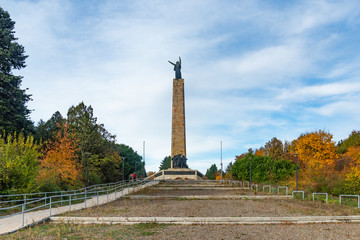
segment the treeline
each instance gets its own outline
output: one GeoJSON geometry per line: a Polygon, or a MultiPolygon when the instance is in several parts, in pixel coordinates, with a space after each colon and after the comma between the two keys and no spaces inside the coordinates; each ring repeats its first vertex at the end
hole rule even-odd
{"type": "Polygon", "coordinates": [[[82,187],[88,183],[93,184],[112,182],[127,179],[130,174],[135,172],[138,177],[145,176],[145,164],[140,156],[129,146],[115,143],[115,136],[108,132],[103,125],[97,121],[91,106],[87,106],[82,102],[76,106],[70,107],[65,118],[59,112],[55,112],[50,119],[46,121],[41,120],[36,126],[30,119],[31,110],[28,109],[27,104],[31,99],[31,95],[27,93],[27,89],[21,89],[22,76],[13,75],[13,70],[24,69],[27,56],[23,46],[18,43],[14,32],[15,22],[11,20],[9,13],[0,7],[0,194],[41,191],[64,190],[71,188],[82,187]],[[89,169],[89,177],[87,177],[87,169],[89,169]]]}
{"type": "MultiPolygon", "coordinates": [[[[233,178],[249,181],[250,175],[250,160],[252,165],[252,170],[251,174],[253,182],[272,183],[279,183],[289,185],[294,188],[296,183],[295,174],[295,165],[297,160],[298,166],[298,188],[313,192],[325,192],[337,195],[342,193],[353,194],[360,194],[360,131],[354,131],[345,139],[337,143],[332,140],[334,135],[325,131],[319,130],[302,134],[296,139],[290,142],[287,141],[283,142],[275,137],[269,141],[263,146],[254,151],[250,148],[248,152],[235,157],[235,163],[227,167],[226,173],[225,177],[229,178],[231,171],[233,178]]],[[[207,171],[214,173],[214,165],[207,171]]]]}
{"type": "Polygon", "coordinates": [[[111,134],[105,129],[103,124],[99,124],[94,116],[92,107],[81,103],[76,106],[72,106],[68,111],[67,118],[63,117],[59,112],[55,112],[49,120],[45,121],[41,120],[34,129],[36,134],[26,136],[22,133],[0,134],[0,181],[1,193],[62,190],[85,186],[88,180],[90,185],[117,181],[128,178],[130,174],[136,171],[138,177],[145,176],[145,165],[141,156],[130,147],[123,144],[115,144],[115,136],[111,134]],[[123,160],[124,162],[124,177],[123,174],[123,160]],[[87,169],[90,173],[87,178],[87,169]]]}
{"type": "MultiPolygon", "coordinates": [[[[333,135],[325,131],[320,130],[302,134],[296,139],[290,142],[283,143],[279,140],[274,138],[263,147],[256,150],[254,155],[265,156],[271,156],[275,158],[282,158],[295,163],[298,158],[299,175],[298,178],[299,188],[314,192],[327,192],[337,195],[343,193],[350,193],[348,194],[360,193],[360,131],[353,131],[348,138],[337,143],[333,140],[333,135]]],[[[293,177],[286,182],[291,186],[295,186],[295,177],[293,177]]]]}

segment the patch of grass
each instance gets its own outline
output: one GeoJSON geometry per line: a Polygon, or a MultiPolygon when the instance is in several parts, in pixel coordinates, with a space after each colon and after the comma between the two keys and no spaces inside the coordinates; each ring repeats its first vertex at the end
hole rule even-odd
{"type": "Polygon", "coordinates": [[[40,224],[30,228],[20,230],[12,234],[0,236],[0,240],[15,239],[141,239],[142,236],[151,236],[156,234],[164,229],[168,225],[156,224],[158,223],[140,224],[127,226],[121,225],[79,225],[71,223],[67,224],[40,224]]]}
{"type": "Polygon", "coordinates": [[[176,201],[180,201],[189,200],[188,198],[180,197],[176,197],[175,199],[176,201]]]}

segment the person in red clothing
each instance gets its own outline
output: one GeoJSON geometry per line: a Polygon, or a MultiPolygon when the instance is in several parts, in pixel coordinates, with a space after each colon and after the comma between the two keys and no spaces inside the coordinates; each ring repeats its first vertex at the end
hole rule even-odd
{"type": "Polygon", "coordinates": [[[134,171],[133,175],[133,179],[135,182],[136,178],[136,173],[134,171]]]}

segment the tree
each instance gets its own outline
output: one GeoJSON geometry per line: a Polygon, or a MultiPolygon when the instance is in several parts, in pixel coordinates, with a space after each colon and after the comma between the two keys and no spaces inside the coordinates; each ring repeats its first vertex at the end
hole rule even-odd
{"type": "Polygon", "coordinates": [[[145,172],[145,164],[142,160],[142,157],[135,151],[130,147],[124,144],[116,144],[115,143],[114,148],[119,154],[124,161],[124,165],[125,179],[128,179],[129,175],[135,172],[135,164],[136,166],[136,176],[141,176],[145,172]]]}
{"type": "Polygon", "coordinates": [[[276,160],[281,159],[283,155],[284,151],[284,147],[282,141],[279,140],[275,137],[273,138],[265,144],[266,156],[269,156],[276,160]]]}
{"type": "Polygon", "coordinates": [[[35,186],[35,178],[38,172],[38,158],[40,157],[39,146],[34,143],[33,137],[24,137],[24,134],[14,135],[8,134],[6,139],[0,133],[0,184],[1,194],[5,194],[36,191],[35,186]]]}
{"type": "Polygon", "coordinates": [[[41,170],[38,179],[43,190],[67,189],[68,188],[73,187],[79,184],[81,175],[80,172],[80,167],[78,163],[77,158],[76,152],[78,149],[77,144],[77,140],[75,134],[69,131],[69,127],[67,123],[64,123],[59,131],[55,132],[54,141],[50,140],[49,141],[46,148],[44,157],[41,161],[41,170]]]}
{"type": "MultiPolygon", "coordinates": [[[[281,159],[283,158],[285,150],[284,148],[284,144],[279,140],[275,137],[270,140],[271,141],[266,142],[265,146],[255,150],[255,155],[262,156],[269,156],[276,160],[281,159]]],[[[286,147],[287,149],[287,144],[286,147]]]]}
{"type": "Polygon", "coordinates": [[[171,166],[171,156],[166,156],[162,161],[160,165],[159,170],[169,169],[171,166]]]}
{"type": "Polygon", "coordinates": [[[37,142],[41,142],[41,141],[45,142],[49,140],[49,139],[53,140],[55,140],[51,138],[54,136],[54,132],[56,132],[59,130],[59,126],[61,127],[66,120],[66,119],[62,117],[61,113],[57,110],[51,117],[48,121],[44,122],[43,120],[40,120],[38,124],[35,128],[35,132],[34,137],[37,142]]]}
{"type": "Polygon", "coordinates": [[[207,170],[205,175],[208,179],[212,180],[215,180],[215,175],[218,170],[216,166],[216,164],[214,164],[208,169],[207,170]]]}
{"type": "Polygon", "coordinates": [[[340,142],[337,148],[337,153],[341,153],[341,154],[346,152],[349,148],[349,147],[353,146],[355,147],[360,146],[360,131],[356,131],[354,130],[349,136],[348,138],[343,141],[340,142]]]}
{"type": "Polygon", "coordinates": [[[250,157],[251,159],[251,177],[253,182],[260,182],[258,183],[267,182],[272,182],[277,183],[286,180],[294,174],[295,169],[295,165],[289,161],[284,159],[275,160],[271,157],[267,156],[254,155],[249,152],[246,156],[237,157],[235,162],[232,167],[233,175],[239,179],[249,181],[250,177],[250,157]]]}
{"type": "Polygon", "coordinates": [[[232,177],[232,165],[233,165],[231,161],[227,166],[225,170],[224,178],[227,179],[231,179],[232,177]]]}
{"type": "Polygon", "coordinates": [[[310,187],[312,191],[325,191],[331,188],[330,183],[333,178],[335,168],[338,157],[336,150],[335,142],[332,139],[332,134],[321,130],[313,132],[300,135],[300,137],[293,141],[289,149],[291,153],[298,153],[298,161],[300,169],[299,174],[299,187],[310,187]]]}
{"type": "Polygon", "coordinates": [[[320,130],[314,132],[303,134],[297,139],[292,142],[291,148],[293,153],[299,153],[299,159],[306,168],[320,169],[326,167],[333,167],[337,158],[335,142],[332,139],[332,134],[320,130]]]}
{"type": "Polygon", "coordinates": [[[122,163],[123,159],[121,157],[118,152],[114,151],[111,155],[106,156],[105,158],[101,160],[101,171],[103,175],[103,182],[109,183],[110,182],[116,182],[122,179],[122,163]]]}
{"type": "Polygon", "coordinates": [[[78,140],[80,154],[80,158],[84,165],[85,155],[86,152],[97,155],[101,158],[104,158],[111,149],[115,136],[110,134],[105,128],[103,124],[98,124],[96,118],[93,113],[93,109],[91,106],[87,106],[82,102],[76,106],[70,107],[67,114],[67,120],[70,128],[75,134],[78,140]]]}
{"type": "Polygon", "coordinates": [[[346,180],[345,184],[348,190],[350,190],[350,193],[354,194],[355,193],[360,193],[360,146],[350,146],[347,150],[343,157],[349,160],[348,164],[344,170],[345,170],[346,174],[345,173],[346,180]]]}
{"type": "Polygon", "coordinates": [[[4,131],[7,133],[25,131],[25,133],[29,133],[33,131],[33,124],[28,117],[31,112],[26,106],[27,102],[31,100],[31,95],[26,94],[26,90],[22,90],[21,88],[22,77],[13,75],[12,70],[16,69],[18,70],[25,67],[25,60],[27,57],[23,46],[16,42],[17,39],[14,35],[15,31],[14,30],[15,22],[11,20],[9,13],[5,11],[0,7],[0,132],[4,131]]]}

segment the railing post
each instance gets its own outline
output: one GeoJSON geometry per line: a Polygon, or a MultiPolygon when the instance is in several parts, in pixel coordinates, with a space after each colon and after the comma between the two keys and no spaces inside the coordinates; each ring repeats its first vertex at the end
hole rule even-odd
{"type": "Polygon", "coordinates": [[[97,205],[99,205],[99,192],[97,190],[97,205]]]}
{"type": "Polygon", "coordinates": [[[72,195],[70,195],[69,202],[69,211],[71,211],[71,201],[72,195]]]}
{"type": "Polygon", "coordinates": [[[61,205],[62,207],[63,197],[63,192],[61,190],[61,205]]]}
{"type": "Polygon", "coordinates": [[[107,203],[109,200],[109,193],[107,189],[107,203]]]}
{"type": "Polygon", "coordinates": [[[24,227],[24,220],[25,206],[25,202],[22,206],[22,227],[24,227]]]}
{"type": "Polygon", "coordinates": [[[85,209],[87,207],[86,204],[87,195],[87,191],[85,189],[85,209]]]}
{"type": "Polygon", "coordinates": [[[52,215],[52,197],[50,197],[50,218],[52,215]]]}
{"type": "Polygon", "coordinates": [[[25,204],[27,200],[26,195],[25,193],[24,195],[24,202],[25,204]]]}
{"type": "Polygon", "coordinates": [[[47,204],[47,193],[45,191],[45,207],[47,204]]]}

